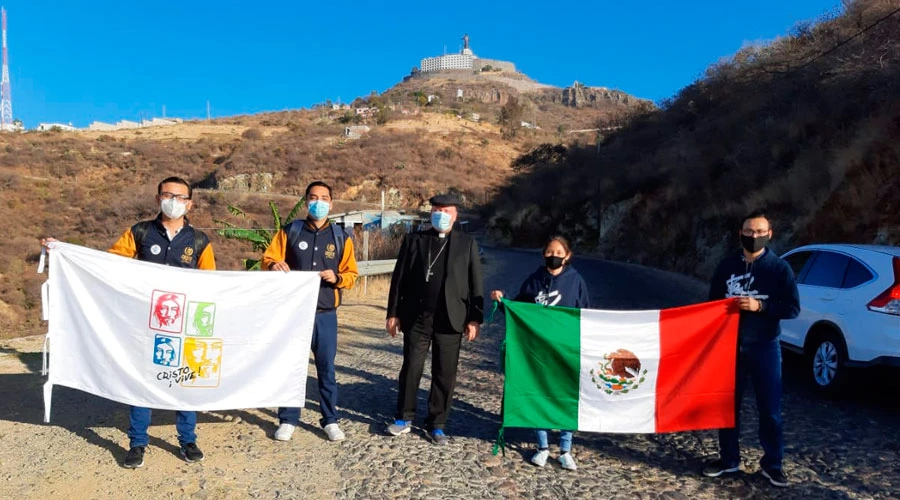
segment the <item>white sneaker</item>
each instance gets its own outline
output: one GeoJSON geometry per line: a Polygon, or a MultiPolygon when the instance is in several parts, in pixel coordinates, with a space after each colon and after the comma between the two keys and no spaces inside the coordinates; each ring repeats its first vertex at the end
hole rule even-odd
{"type": "Polygon", "coordinates": [[[567,452],[568,453],[561,454],[558,458],[562,468],[568,470],[577,470],[577,465],[574,459],[571,454],[567,452]]]}
{"type": "Polygon", "coordinates": [[[274,435],[274,440],[285,441],[290,441],[293,434],[297,426],[290,424],[284,423],[279,426],[274,435]]]}
{"type": "Polygon", "coordinates": [[[539,467],[544,467],[549,457],[549,449],[542,450],[537,450],[531,458],[531,463],[539,467]]]}
{"type": "Polygon", "coordinates": [[[325,426],[324,430],[327,436],[330,441],[341,441],[345,439],[345,435],[343,431],[339,427],[337,423],[332,423],[325,426]]]}

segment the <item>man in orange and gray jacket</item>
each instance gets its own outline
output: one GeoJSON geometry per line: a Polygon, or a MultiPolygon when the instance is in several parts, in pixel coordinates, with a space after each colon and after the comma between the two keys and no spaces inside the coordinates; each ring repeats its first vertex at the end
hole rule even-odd
{"type": "MultiPolygon", "coordinates": [[[[158,184],[156,202],[160,208],[160,213],[155,219],[139,222],[125,231],[109,250],[110,253],[143,261],[176,267],[193,269],[216,270],[215,257],[207,236],[201,231],[192,227],[185,216],[192,207],[192,188],[186,180],[178,177],[168,177],[158,184]]],[[[130,410],[130,425],[127,433],[130,441],[129,450],[123,462],[124,468],[138,468],[143,466],[146,448],[149,444],[148,428],[151,422],[151,409],[132,406],[130,410]]],[[[192,411],[176,411],[176,426],[181,456],[189,463],[204,460],[204,454],[196,444],[196,413],[192,411]]],[[[185,313],[165,304],[163,295],[154,318],[161,323],[174,316],[180,316],[185,313]]],[[[42,241],[42,245],[46,246],[55,239],[49,238],[42,241]]]]}
{"type": "MultiPolygon", "coordinates": [[[[327,218],[332,200],[332,190],[325,182],[315,181],[307,187],[305,195],[309,216],[304,220],[295,220],[278,231],[264,254],[262,265],[263,269],[287,272],[291,270],[318,271],[321,279],[311,347],[314,354],[318,382],[320,410],[322,414],[321,424],[329,440],[340,441],[345,437],[338,424],[337,401],[338,394],[334,364],[337,347],[337,322],[336,309],[341,303],[343,290],[352,288],[359,276],[354,253],[353,241],[341,226],[330,224],[327,218]]],[[[279,426],[274,435],[276,440],[288,441],[299,424],[300,408],[278,408],[279,426]]]]}

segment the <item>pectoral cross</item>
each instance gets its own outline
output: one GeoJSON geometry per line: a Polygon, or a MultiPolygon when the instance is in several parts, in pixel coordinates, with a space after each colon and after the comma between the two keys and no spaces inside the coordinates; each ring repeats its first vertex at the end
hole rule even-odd
{"type": "Polygon", "coordinates": [[[445,240],[437,254],[433,260],[431,258],[431,247],[429,243],[428,257],[429,265],[428,263],[425,279],[426,283],[430,282],[430,277],[434,275],[432,269],[444,250],[447,244],[447,240],[445,240]]]}

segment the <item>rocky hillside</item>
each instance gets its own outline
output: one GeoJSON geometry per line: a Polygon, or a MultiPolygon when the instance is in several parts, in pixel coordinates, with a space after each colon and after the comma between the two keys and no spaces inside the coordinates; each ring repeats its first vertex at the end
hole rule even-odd
{"type": "Polygon", "coordinates": [[[613,259],[637,262],[707,277],[725,250],[737,246],[737,228],[742,216],[758,206],[768,210],[774,222],[776,250],[783,250],[808,242],[856,242],[900,245],[900,37],[900,5],[894,0],[858,0],[847,3],[844,13],[797,27],[791,35],[765,45],[749,45],[733,56],[710,67],[704,76],[659,108],[626,120],[622,129],[607,133],[599,145],[567,147],[542,146],[514,162],[522,173],[505,186],[485,212],[491,216],[491,234],[499,241],[517,245],[537,245],[550,233],[559,232],[575,238],[577,248],[613,259]]]}
{"type": "Polygon", "coordinates": [[[394,102],[407,104],[420,97],[426,100],[428,95],[435,96],[441,105],[467,115],[475,113],[496,119],[497,107],[507,104],[513,98],[523,107],[522,120],[556,133],[606,126],[623,115],[653,109],[652,102],[632,96],[624,92],[603,87],[592,87],[576,82],[570,87],[560,88],[536,82],[522,74],[473,73],[469,71],[447,71],[433,74],[421,73],[407,78],[401,83],[385,92],[384,97],[394,102]]]}
{"type": "MultiPolygon", "coordinates": [[[[535,108],[540,129],[522,129],[521,124],[509,119],[502,129],[497,120],[510,98],[524,95],[518,88],[543,89],[523,76],[493,76],[493,81],[472,77],[463,100],[455,101],[457,81],[444,77],[404,82],[386,93],[357,99],[352,110],[320,106],[315,109],[254,115],[172,126],[110,132],[50,132],[0,135],[0,219],[7,221],[7,231],[0,244],[0,337],[40,332],[39,285],[45,278],[34,273],[39,253],[38,238],[52,236],[104,250],[133,222],[156,215],[153,198],[158,180],[170,175],[184,176],[197,186],[192,224],[209,230],[220,269],[238,269],[242,258],[251,257],[249,245],[221,238],[213,232],[221,219],[242,226],[270,227],[269,201],[286,214],[311,180],[324,179],[335,187],[336,211],[377,207],[384,190],[389,208],[419,211],[431,195],[451,189],[461,194],[471,208],[483,204],[513,175],[512,160],[542,142],[567,143],[578,138],[558,127],[567,120],[587,125],[628,106],[620,101],[605,108],[574,107],[548,101],[535,108]],[[226,207],[233,203],[249,213],[249,220],[232,217],[226,207]],[[476,93],[489,84],[498,97],[476,93]],[[370,127],[352,129],[353,137],[346,135],[346,127],[370,127]],[[429,103],[426,95],[439,95],[429,103]]],[[[525,119],[525,99],[518,113],[525,119]]]]}

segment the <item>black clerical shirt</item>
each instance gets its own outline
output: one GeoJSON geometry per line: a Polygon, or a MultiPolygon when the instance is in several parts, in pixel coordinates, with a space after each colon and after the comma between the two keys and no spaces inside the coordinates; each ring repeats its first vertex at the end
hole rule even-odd
{"type": "Polygon", "coordinates": [[[446,304],[444,298],[444,287],[449,249],[449,235],[441,235],[432,229],[428,238],[429,243],[425,262],[427,279],[425,289],[425,295],[423,303],[425,312],[438,316],[437,312],[446,315],[446,304]]]}

